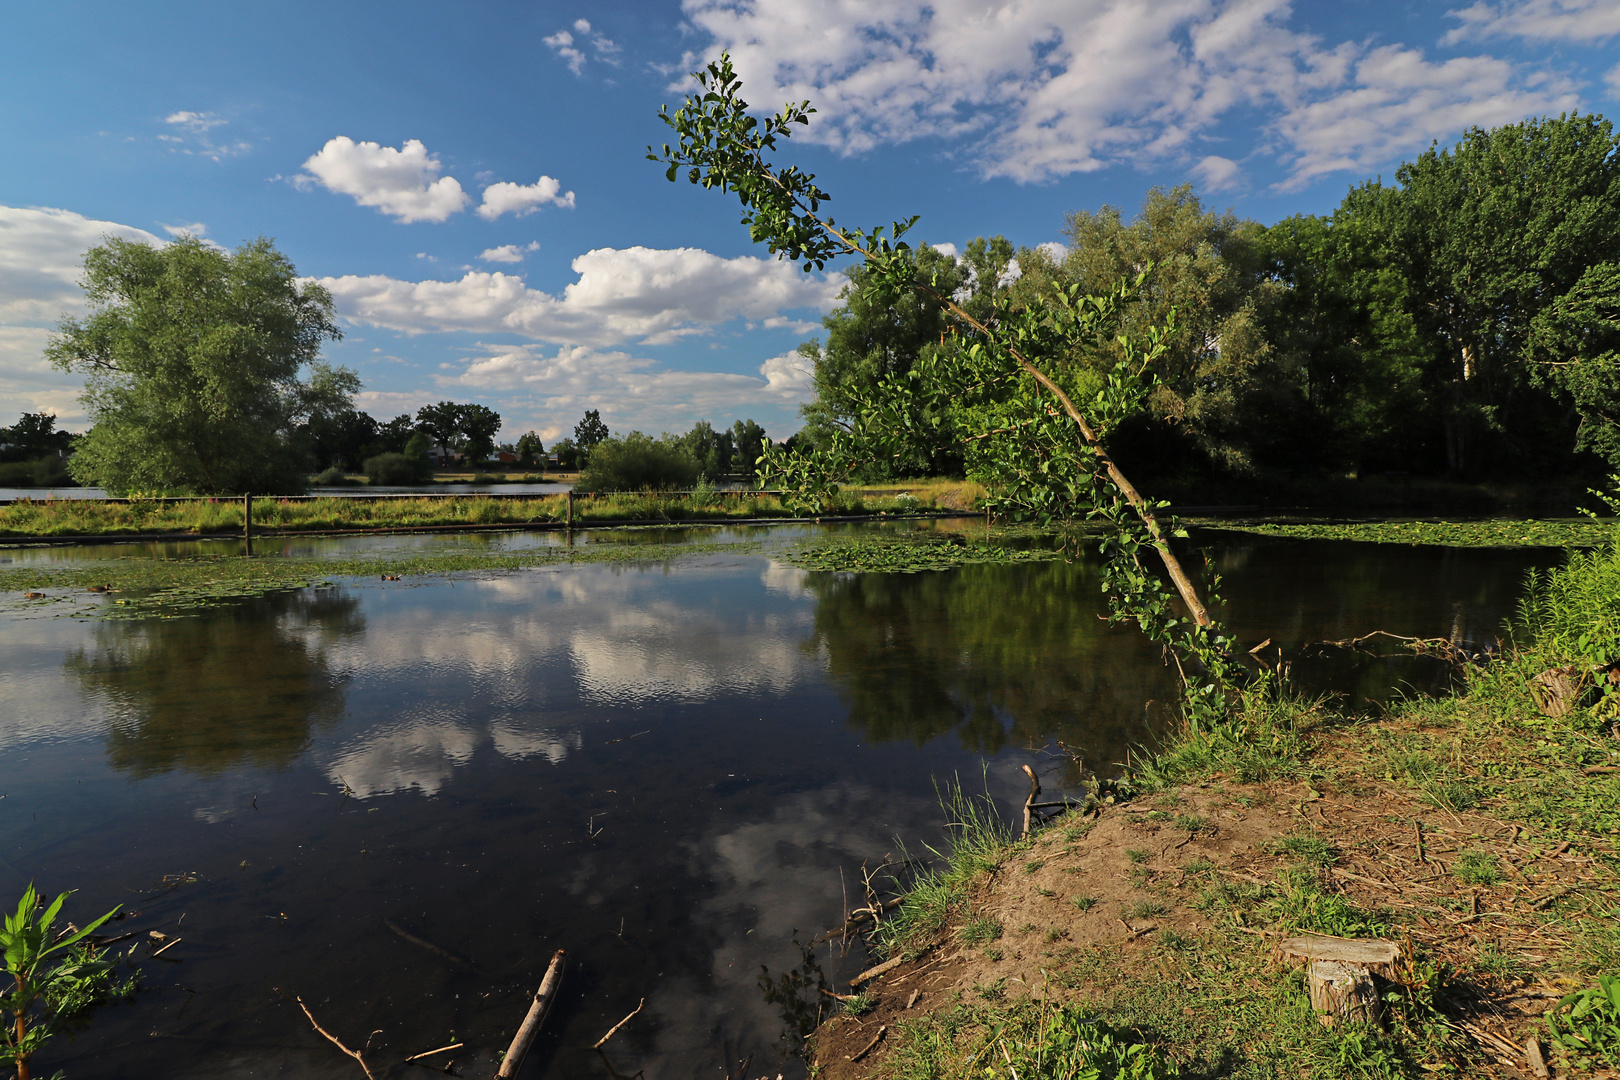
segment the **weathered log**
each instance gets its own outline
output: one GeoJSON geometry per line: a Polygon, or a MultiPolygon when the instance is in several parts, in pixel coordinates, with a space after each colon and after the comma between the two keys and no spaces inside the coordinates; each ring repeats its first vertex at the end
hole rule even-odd
{"type": "Polygon", "coordinates": [[[509,1080],[516,1075],[531,1044],[538,1033],[560,984],[565,958],[565,951],[559,949],[554,955],[524,1019],[502,1061],[497,1076],[498,1080],[509,1080]]]}
{"type": "Polygon", "coordinates": [[[1035,801],[1041,792],[1041,787],[1037,776],[1031,767],[1026,764],[1021,767],[1030,780],[1031,788],[1023,809],[1023,830],[1022,835],[1027,838],[1031,832],[1033,821],[1033,809],[1035,801]]]}
{"type": "Polygon", "coordinates": [[[1315,960],[1307,968],[1307,988],[1313,1010],[1330,1026],[1346,1021],[1378,1022],[1377,994],[1368,968],[1337,961],[1315,960]]]}
{"type": "Polygon", "coordinates": [[[878,977],[899,966],[904,960],[903,955],[883,962],[859,974],[851,980],[849,984],[852,988],[862,983],[878,977]]]}
{"type": "Polygon", "coordinates": [[[1394,942],[1382,939],[1353,939],[1327,935],[1307,934],[1283,940],[1275,948],[1274,955],[1277,960],[1296,966],[1309,964],[1315,961],[1329,961],[1367,969],[1371,973],[1397,983],[1397,965],[1401,957],[1400,946],[1394,942]]]}

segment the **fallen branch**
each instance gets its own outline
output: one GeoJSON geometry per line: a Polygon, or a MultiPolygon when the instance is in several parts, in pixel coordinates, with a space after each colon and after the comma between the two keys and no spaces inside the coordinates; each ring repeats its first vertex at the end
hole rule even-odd
{"type": "Polygon", "coordinates": [[[847,1058],[852,1062],[858,1062],[868,1053],[877,1046],[886,1032],[886,1025],[881,1025],[873,1039],[854,1055],[847,1058]]]}
{"type": "Polygon", "coordinates": [[[476,970],[476,964],[436,944],[411,933],[387,917],[381,920],[387,928],[404,940],[453,963],[471,970],[476,970]]]}
{"type": "Polygon", "coordinates": [[[331,1033],[322,1028],[306,1005],[302,1001],[301,997],[295,996],[294,1000],[302,1010],[316,1031],[328,1040],[345,1054],[356,1060],[369,1080],[375,1080],[361,1054],[350,1049],[331,1033]]]}
{"type": "Polygon", "coordinates": [[[538,1033],[559,986],[566,955],[564,950],[557,950],[552,959],[527,1013],[502,1060],[497,1076],[498,1080],[511,1080],[516,1074],[532,1042],[538,1033]]]}
{"type": "Polygon", "coordinates": [[[635,1009],[614,1026],[591,1047],[598,1050],[635,1016],[641,1011],[645,1003],[644,997],[635,1009]]]}
{"type": "Polygon", "coordinates": [[[854,987],[864,982],[876,978],[899,966],[904,960],[904,956],[898,956],[872,967],[861,973],[851,980],[849,986],[854,987]]]}
{"type": "Polygon", "coordinates": [[[1033,820],[1033,809],[1035,801],[1041,792],[1041,786],[1035,773],[1027,763],[1021,766],[1030,781],[1031,788],[1023,809],[1023,830],[1022,835],[1027,838],[1031,832],[1033,820]]]}
{"type": "Polygon", "coordinates": [[[842,927],[824,932],[812,940],[811,944],[819,944],[837,937],[846,937],[855,931],[863,922],[874,921],[876,916],[886,913],[902,904],[905,897],[896,897],[876,905],[876,912],[870,907],[857,909],[851,912],[846,922],[842,927]]]}

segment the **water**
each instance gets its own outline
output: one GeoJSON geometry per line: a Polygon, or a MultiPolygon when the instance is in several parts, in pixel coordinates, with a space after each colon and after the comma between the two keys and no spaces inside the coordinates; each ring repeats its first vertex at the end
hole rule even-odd
{"type": "MultiPolygon", "coordinates": [[[[183,619],[60,620],[0,599],[0,902],[33,879],[48,891],[76,888],[69,915],[79,920],[119,903],[183,942],[142,965],[147,992],[41,1056],[38,1070],[80,1077],[354,1076],[356,1066],[313,1033],[287,997],[301,996],[327,1028],[367,1052],[378,1075],[416,1075],[402,1057],[463,1038],[477,1054],[454,1054],[460,1076],[490,1076],[553,950],[571,954],[564,992],[523,1075],[591,1076],[804,1075],[779,1057],[784,1019],[759,993],[761,964],[777,975],[802,960],[792,942],[837,924],[862,867],[942,835],[934,779],[960,775],[1011,805],[1023,799],[1022,762],[1063,783],[1058,741],[1102,769],[1148,737],[1172,686],[1154,651],[1133,631],[1105,626],[1093,567],[1056,563],[907,575],[808,574],[744,547],[653,566],[589,565],[390,583],[363,579],[247,601],[183,619]],[[646,1009],[598,1056],[586,1048],[645,997],[646,1009]]],[[[1270,635],[1289,657],[1307,640],[1380,630],[1488,642],[1513,605],[1525,567],[1553,561],[1550,552],[1471,551],[1259,540],[1219,548],[1232,622],[1247,643],[1270,635]]],[[[1325,654],[1295,660],[1301,679],[1366,700],[1446,680],[1436,665],[1325,654]]],[[[369,541],[323,540],[298,552],[351,550],[369,541]]],[[[819,953],[831,976],[862,963],[819,953]]]]}

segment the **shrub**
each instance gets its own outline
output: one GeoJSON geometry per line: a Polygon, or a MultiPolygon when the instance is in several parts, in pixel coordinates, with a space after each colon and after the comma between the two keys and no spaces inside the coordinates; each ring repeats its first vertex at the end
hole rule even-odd
{"type": "Polygon", "coordinates": [[[682,445],[670,439],[654,439],[639,432],[632,432],[623,438],[610,438],[595,447],[588,463],[575,486],[579,491],[633,491],[690,489],[698,481],[699,465],[682,445]]]}
{"type": "Polygon", "coordinates": [[[350,486],[352,482],[343,469],[334,465],[318,474],[314,479],[316,485],[327,487],[344,486],[350,486]]]}
{"type": "Polygon", "coordinates": [[[414,458],[398,453],[386,453],[367,459],[364,463],[364,469],[369,483],[373,485],[411,485],[425,483],[431,480],[432,474],[431,465],[426,457],[414,458]]]}

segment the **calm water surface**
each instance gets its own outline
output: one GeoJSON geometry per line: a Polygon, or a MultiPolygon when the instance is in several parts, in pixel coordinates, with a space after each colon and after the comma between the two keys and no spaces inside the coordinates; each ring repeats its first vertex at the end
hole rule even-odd
{"type": "MultiPolygon", "coordinates": [[[[784,1020],[758,989],[762,964],[774,975],[801,963],[794,943],[840,922],[845,890],[904,839],[914,851],[943,832],[934,783],[958,774],[1010,804],[1022,800],[1021,762],[1033,762],[1060,786],[1066,767],[1048,751],[1059,741],[1101,769],[1147,738],[1172,687],[1154,652],[1134,632],[1105,626],[1093,567],[1061,563],[861,577],[800,572],[751,547],[649,565],[585,565],[397,582],[352,579],[173,619],[73,620],[0,596],[0,902],[33,879],[45,890],[78,889],[69,913],[78,920],[119,903],[183,943],[142,965],[147,991],[37,1061],[76,1078],[350,1076],[357,1072],[281,995],[302,996],[327,1028],[367,1053],[377,1075],[427,1075],[402,1058],[462,1038],[458,1075],[490,1076],[553,949],[572,957],[563,995],[523,1075],[688,1077],[803,1076],[803,1067],[782,1057],[784,1020]],[[646,1009],[599,1055],[585,1049],[645,997],[646,1009]]],[[[1306,641],[1384,630],[1487,642],[1511,610],[1525,568],[1554,561],[1552,553],[1398,548],[1313,542],[1216,540],[1232,622],[1247,644],[1268,636],[1290,657],[1306,641]]],[[[1377,700],[1398,686],[1441,687],[1444,672],[1409,660],[1354,662],[1328,655],[1295,661],[1304,683],[1377,700]]],[[[328,540],[288,546],[290,558],[385,541],[328,540]]],[[[830,978],[862,963],[820,953],[830,978]]],[[[389,544],[467,541],[388,537],[389,544]]]]}

